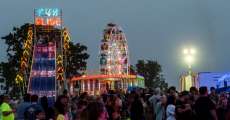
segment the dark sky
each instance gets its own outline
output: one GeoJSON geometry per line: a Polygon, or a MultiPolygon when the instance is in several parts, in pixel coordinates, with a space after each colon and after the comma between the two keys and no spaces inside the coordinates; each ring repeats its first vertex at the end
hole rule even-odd
{"type": "MultiPolygon", "coordinates": [[[[72,40],[75,42],[79,42],[88,46],[88,51],[91,56],[88,64],[90,69],[97,69],[98,65],[98,59],[100,40],[102,35],[102,31],[108,22],[113,22],[118,24],[124,29],[128,42],[131,60],[131,64],[135,64],[138,59],[151,59],[159,61],[163,68],[163,73],[170,85],[178,86],[178,79],[181,73],[186,70],[186,67],[182,60],[181,52],[182,48],[191,46],[196,48],[198,52],[196,62],[193,66],[193,69],[197,71],[214,71],[218,72],[225,71],[229,71],[230,65],[230,56],[229,58],[230,48],[229,46],[230,42],[230,13],[230,1],[228,0],[0,0],[0,36],[3,36],[11,31],[13,26],[19,26],[27,22],[33,22],[33,9],[41,7],[61,8],[63,12],[64,25],[70,30],[72,40]]],[[[6,60],[6,47],[1,41],[0,54],[1,61],[6,60]]]]}

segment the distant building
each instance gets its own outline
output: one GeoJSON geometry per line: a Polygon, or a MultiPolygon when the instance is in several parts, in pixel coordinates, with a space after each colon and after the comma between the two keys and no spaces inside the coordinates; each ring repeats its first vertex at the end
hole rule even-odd
{"type": "Polygon", "coordinates": [[[198,74],[193,72],[189,73],[191,74],[187,73],[183,74],[180,76],[180,86],[179,84],[180,88],[180,91],[186,91],[184,90],[189,91],[191,87],[198,87],[199,85],[198,81],[197,80],[198,74]]]}

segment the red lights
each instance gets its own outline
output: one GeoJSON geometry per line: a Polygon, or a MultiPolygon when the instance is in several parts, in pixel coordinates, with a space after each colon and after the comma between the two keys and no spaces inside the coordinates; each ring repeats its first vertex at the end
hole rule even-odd
{"type": "Polygon", "coordinates": [[[35,25],[39,25],[46,26],[44,25],[53,26],[61,26],[61,18],[59,17],[43,18],[44,17],[36,17],[35,20],[35,25]]]}
{"type": "Polygon", "coordinates": [[[114,74],[112,75],[90,75],[78,77],[79,76],[75,76],[70,80],[73,81],[82,80],[86,80],[101,79],[116,78],[121,78],[134,79],[138,76],[134,75],[126,75],[118,74],[114,74]]]}

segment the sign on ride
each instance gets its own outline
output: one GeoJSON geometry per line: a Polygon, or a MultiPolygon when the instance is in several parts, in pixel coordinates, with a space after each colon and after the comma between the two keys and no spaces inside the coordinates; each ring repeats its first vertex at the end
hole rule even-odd
{"type": "Polygon", "coordinates": [[[37,8],[37,10],[36,8],[34,12],[35,18],[34,20],[35,24],[36,25],[49,26],[60,27],[62,22],[61,17],[61,10],[57,8],[37,8]]]}

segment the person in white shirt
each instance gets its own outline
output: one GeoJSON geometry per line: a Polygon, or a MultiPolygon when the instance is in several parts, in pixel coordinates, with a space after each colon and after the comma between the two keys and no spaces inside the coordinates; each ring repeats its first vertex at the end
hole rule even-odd
{"type": "Polygon", "coordinates": [[[175,109],[176,97],[174,96],[170,96],[168,99],[168,105],[166,109],[166,115],[167,119],[165,120],[176,120],[175,115],[175,109]]]}

